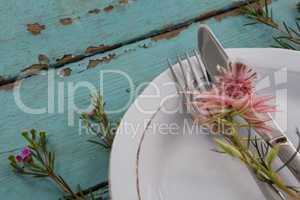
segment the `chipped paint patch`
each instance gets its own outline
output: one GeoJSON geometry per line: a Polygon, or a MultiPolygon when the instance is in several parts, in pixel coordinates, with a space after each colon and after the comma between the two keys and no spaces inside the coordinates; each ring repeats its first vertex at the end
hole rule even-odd
{"type": "Polygon", "coordinates": [[[147,49],[148,48],[152,46],[149,44],[141,44],[139,45],[138,46],[138,47],[147,49]]]}
{"type": "Polygon", "coordinates": [[[95,47],[95,46],[88,47],[85,52],[86,53],[92,53],[90,54],[96,53],[100,53],[105,51],[111,48],[111,46],[107,46],[107,45],[102,44],[100,45],[95,47]]]}
{"type": "Polygon", "coordinates": [[[112,5],[110,5],[104,8],[105,13],[106,12],[111,12],[114,8],[114,6],[112,5]]]}
{"type": "Polygon", "coordinates": [[[125,50],[124,48],[124,53],[126,53],[133,52],[137,50],[136,48],[126,48],[125,50]]]}
{"type": "Polygon", "coordinates": [[[46,26],[44,25],[42,25],[38,23],[33,23],[35,24],[27,24],[27,31],[31,33],[33,35],[39,35],[44,29],[45,31],[46,26]]]}
{"type": "Polygon", "coordinates": [[[61,65],[62,64],[66,64],[78,61],[85,57],[84,55],[80,55],[74,56],[71,54],[66,54],[68,55],[64,55],[63,57],[56,59],[57,64],[61,65]]]}
{"type": "Polygon", "coordinates": [[[113,54],[108,54],[108,56],[103,57],[99,59],[91,60],[89,60],[89,63],[87,67],[88,69],[93,68],[95,68],[98,64],[107,63],[108,63],[117,56],[116,55],[115,53],[111,53],[113,54]]]}
{"type": "Polygon", "coordinates": [[[217,15],[213,18],[215,19],[219,22],[228,17],[232,17],[241,15],[242,14],[239,9],[236,9],[234,10],[220,14],[221,15],[217,15]]]}
{"type": "Polygon", "coordinates": [[[1,90],[4,91],[11,91],[15,89],[20,85],[20,80],[19,80],[15,81],[15,82],[3,85],[0,86],[0,92],[1,90]]]}
{"type": "Polygon", "coordinates": [[[125,5],[129,3],[129,0],[120,0],[119,3],[120,4],[124,4],[125,5]]]}
{"type": "Polygon", "coordinates": [[[97,14],[101,12],[101,9],[97,8],[96,8],[92,10],[89,10],[88,13],[90,14],[97,14]]]}
{"type": "Polygon", "coordinates": [[[89,65],[88,63],[87,69],[94,68],[103,61],[100,59],[96,59],[94,60],[89,60],[89,65]]]}
{"type": "Polygon", "coordinates": [[[156,41],[162,40],[164,39],[168,40],[172,38],[177,37],[181,32],[187,28],[188,27],[184,27],[182,28],[178,28],[180,29],[173,30],[169,32],[163,33],[156,36],[151,37],[151,40],[156,41]]]}
{"type": "Polygon", "coordinates": [[[65,77],[66,76],[70,76],[72,72],[72,69],[68,68],[66,68],[62,69],[59,73],[60,75],[65,77]]]}
{"type": "Polygon", "coordinates": [[[45,55],[41,54],[38,56],[38,60],[40,64],[48,64],[49,62],[49,58],[45,55]]]}
{"type": "Polygon", "coordinates": [[[73,22],[72,18],[62,18],[64,19],[60,19],[59,22],[63,25],[69,25],[73,23],[73,22]]]}
{"type": "Polygon", "coordinates": [[[38,73],[39,71],[48,69],[49,65],[47,64],[34,64],[29,67],[23,70],[22,71],[24,75],[29,76],[33,75],[38,73]]]}

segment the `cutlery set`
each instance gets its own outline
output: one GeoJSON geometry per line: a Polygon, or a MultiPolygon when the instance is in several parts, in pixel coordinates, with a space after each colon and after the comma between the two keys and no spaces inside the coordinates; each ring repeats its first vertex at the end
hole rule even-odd
{"type": "MultiPolygon", "coordinates": [[[[185,53],[183,60],[181,56],[176,57],[179,65],[179,71],[174,70],[170,60],[168,60],[170,71],[180,91],[205,91],[215,82],[215,78],[218,72],[218,66],[226,66],[229,62],[229,57],[220,43],[216,38],[210,29],[206,25],[202,25],[199,29],[198,36],[198,49],[194,50],[192,54],[185,53]]],[[[286,135],[280,128],[274,120],[271,120],[268,125],[272,128],[271,134],[266,134],[258,132],[257,133],[265,142],[271,146],[278,145],[280,146],[278,156],[283,163],[286,163],[286,165],[290,171],[298,181],[300,184],[300,155],[292,143],[291,143],[286,135]]],[[[256,178],[255,174],[251,173],[256,181],[257,184],[267,200],[285,200],[287,199],[280,191],[276,190],[272,187],[256,178]]],[[[192,94],[182,93],[185,102],[190,102],[193,98],[192,94]]],[[[197,108],[191,106],[190,111],[193,112],[197,112],[197,108]]],[[[271,116],[267,112],[266,115],[271,116]]]]}

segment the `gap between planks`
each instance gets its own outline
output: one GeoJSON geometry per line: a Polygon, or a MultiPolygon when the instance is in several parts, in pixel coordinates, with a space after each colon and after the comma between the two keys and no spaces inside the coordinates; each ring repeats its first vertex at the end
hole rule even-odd
{"type": "Polygon", "coordinates": [[[247,0],[245,1],[236,2],[226,8],[215,10],[210,11],[193,18],[187,20],[177,24],[167,26],[159,30],[154,30],[150,32],[134,38],[118,43],[109,46],[99,47],[99,49],[95,49],[94,51],[72,56],[71,58],[62,60],[53,64],[48,65],[36,70],[33,74],[28,74],[24,73],[7,79],[0,76],[0,89],[8,87],[18,81],[38,74],[37,72],[44,70],[61,68],[67,64],[74,63],[89,57],[99,54],[103,54],[134,43],[151,38],[155,40],[155,38],[160,38],[161,35],[165,35],[169,33],[175,32],[179,32],[184,29],[195,23],[198,23],[209,19],[215,17],[217,20],[221,18],[221,16],[226,16],[227,13],[230,13],[238,9],[239,7],[256,2],[256,0],[247,0]]]}

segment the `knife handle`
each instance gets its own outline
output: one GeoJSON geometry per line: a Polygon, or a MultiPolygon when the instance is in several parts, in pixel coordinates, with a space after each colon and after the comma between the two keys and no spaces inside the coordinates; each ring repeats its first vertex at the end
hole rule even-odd
{"type": "Polygon", "coordinates": [[[286,199],[284,195],[280,191],[275,188],[272,188],[269,184],[258,179],[256,174],[249,168],[248,168],[250,173],[255,181],[258,187],[264,196],[265,198],[265,200],[284,200],[286,199]]]}
{"type": "Polygon", "coordinates": [[[272,117],[269,113],[264,114],[271,119],[268,123],[267,122],[268,127],[272,129],[270,134],[256,130],[256,131],[262,138],[267,143],[272,146],[279,145],[280,145],[278,156],[283,163],[287,163],[287,166],[294,176],[298,181],[300,184],[300,154],[296,149],[292,143],[290,141],[284,132],[272,117]]]}
{"type": "MultiPolygon", "coordinates": [[[[294,146],[289,140],[285,134],[278,128],[276,126],[272,126],[272,129],[271,134],[265,134],[267,133],[257,131],[257,132],[263,139],[265,141],[271,146],[280,145],[278,156],[283,163],[287,163],[288,168],[292,173],[298,181],[300,184],[300,155],[299,153],[294,146]]],[[[275,122],[273,120],[273,125],[274,125],[275,122]]]]}
{"type": "Polygon", "coordinates": [[[280,146],[278,154],[278,156],[281,160],[283,163],[287,163],[287,166],[289,169],[293,174],[300,184],[300,171],[299,173],[300,167],[300,155],[294,147],[292,143],[286,138],[286,141],[284,142],[274,143],[270,145],[274,146],[275,144],[279,144],[280,146]]]}

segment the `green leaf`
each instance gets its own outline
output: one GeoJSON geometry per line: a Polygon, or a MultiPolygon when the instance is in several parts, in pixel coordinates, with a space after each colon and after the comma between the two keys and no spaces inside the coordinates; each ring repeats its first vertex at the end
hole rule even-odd
{"type": "Polygon", "coordinates": [[[272,168],[272,164],[276,157],[279,151],[280,147],[280,145],[278,144],[274,146],[268,153],[266,157],[266,160],[268,168],[272,169],[270,168],[272,168]]]}
{"type": "Polygon", "coordinates": [[[87,120],[88,118],[88,113],[84,112],[80,114],[82,115],[80,116],[83,120],[87,120]]]}
{"type": "Polygon", "coordinates": [[[22,132],[22,135],[25,139],[31,146],[33,148],[37,147],[36,146],[35,142],[29,137],[29,133],[27,132],[22,132]]]}
{"type": "Polygon", "coordinates": [[[9,155],[8,158],[8,160],[12,162],[12,163],[16,163],[16,159],[14,155],[9,155]]]}
{"type": "Polygon", "coordinates": [[[237,158],[241,160],[242,160],[242,156],[240,152],[233,146],[227,143],[222,141],[223,140],[216,139],[214,140],[219,147],[225,152],[231,156],[235,158],[237,158]]]}
{"type": "Polygon", "coordinates": [[[295,20],[295,21],[298,31],[300,31],[300,26],[297,20],[295,20]]]}
{"type": "Polygon", "coordinates": [[[19,169],[18,165],[15,163],[10,163],[10,165],[13,169],[18,171],[19,169]]]}
{"type": "Polygon", "coordinates": [[[266,15],[268,18],[269,14],[269,9],[267,0],[265,0],[264,3],[266,15]]]}
{"type": "Polygon", "coordinates": [[[286,42],[280,39],[281,38],[283,37],[281,36],[277,37],[272,38],[283,48],[289,49],[296,50],[295,48],[286,42]]]}
{"type": "Polygon", "coordinates": [[[30,131],[32,138],[32,140],[35,140],[36,138],[36,130],[35,129],[31,129],[30,131]]]}
{"type": "Polygon", "coordinates": [[[298,2],[296,6],[297,6],[297,9],[299,13],[300,11],[300,2],[298,2]]]}
{"type": "Polygon", "coordinates": [[[298,32],[296,32],[298,31],[293,28],[290,28],[291,31],[299,38],[300,38],[300,33],[298,32]]]}
{"type": "Polygon", "coordinates": [[[46,133],[42,131],[39,133],[40,139],[40,141],[39,142],[44,151],[46,151],[46,133]]]}
{"type": "Polygon", "coordinates": [[[35,174],[37,175],[32,175],[36,178],[44,178],[49,176],[45,174],[35,174]]]}
{"type": "Polygon", "coordinates": [[[288,34],[291,34],[290,30],[288,26],[284,21],[283,24],[283,25],[285,29],[288,34]]]}
{"type": "Polygon", "coordinates": [[[49,165],[51,169],[54,169],[55,155],[54,153],[50,152],[48,152],[49,165]]]}
{"type": "Polygon", "coordinates": [[[26,138],[28,138],[28,132],[25,131],[21,133],[22,136],[26,138]]]}

